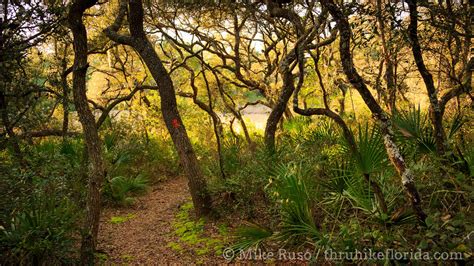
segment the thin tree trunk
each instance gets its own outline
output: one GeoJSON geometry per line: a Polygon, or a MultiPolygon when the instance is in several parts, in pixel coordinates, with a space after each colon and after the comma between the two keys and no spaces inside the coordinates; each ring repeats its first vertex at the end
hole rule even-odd
{"type": "MultiPolygon", "coordinates": [[[[219,117],[213,108],[213,103],[212,96],[208,79],[207,78],[205,72],[203,72],[203,77],[205,81],[208,100],[209,104],[208,107],[208,113],[210,116],[213,122],[213,128],[216,139],[217,150],[219,162],[219,167],[221,174],[221,176],[224,180],[226,177],[224,166],[224,160],[222,152],[222,147],[221,140],[223,137],[223,130],[222,123],[219,117]]],[[[196,89],[196,93],[197,95],[197,91],[196,89]]]]}
{"type": "MultiPolygon", "coordinates": [[[[472,68],[474,64],[473,58],[467,61],[463,68],[461,76],[461,84],[445,93],[439,100],[438,97],[438,93],[435,87],[432,75],[427,68],[423,59],[422,52],[417,33],[418,20],[417,1],[409,0],[408,3],[410,15],[410,23],[408,27],[408,34],[411,42],[413,55],[419,72],[423,79],[427,90],[430,103],[430,117],[433,124],[436,146],[437,154],[443,159],[451,162],[454,167],[469,176],[469,169],[464,166],[464,164],[458,164],[459,160],[451,148],[448,143],[446,134],[443,125],[443,118],[447,102],[454,97],[471,90],[472,68]]],[[[472,22],[470,23],[471,19],[470,17],[465,25],[470,25],[465,28],[467,36],[471,33],[472,22]]],[[[466,47],[470,47],[471,42],[471,38],[465,38],[466,47]]],[[[467,51],[463,60],[467,60],[467,51]]]]}
{"type": "Polygon", "coordinates": [[[101,204],[101,188],[105,175],[105,170],[102,156],[101,143],[96,125],[95,119],[89,107],[86,92],[86,74],[88,66],[87,57],[88,52],[87,39],[87,32],[82,20],[84,12],[89,8],[96,4],[97,0],[91,0],[83,1],[77,0],[72,3],[69,11],[68,18],[69,27],[73,34],[73,42],[75,55],[73,69],[73,94],[74,102],[83,130],[87,151],[87,155],[89,164],[88,187],[88,192],[86,204],[86,215],[81,248],[81,263],[84,265],[90,265],[94,264],[94,255],[96,246],[99,227],[101,204]]]}
{"type": "Polygon", "coordinates": [[[350,82],[359,93],[379,123],[384,140],[385,147],[389,158],[400,176],[403,187],[415,213],[420,221],[424,223],[426,215],[422,209],[421,203],[421,199],[414,183],[414,176],[407,166],[403,157],[398,147],[394,141],[394,136],[390,121],[380,106],[374,98],[354,66],[350,46],[351,36],[352,32],[346,16],[342,12],[332,0],[322,0],[321,2],[329,11],[332,16],[336,21],[340,32],[340,46],[339,48],[341,61],[344,72],[350,82]]]}
{"type": "Polygon", "coordinates": [[[217,83],[217,87],[220,95],[225,106],[233,115],[239,122],[244,133],[245,138],[251,150],[254,150],[255,146],[255,144],[252,140],[245,122],[243,118],[240,110],[236,108],[236,105],[231,96],[227,93],[225,91],[219,79],[217,74],[214,70],[210,69],[217,83]],[[228,102],[230,101],[231,103],[228,102]]]}
{"type": "Polygon", "coordinates": [[[68,50],[68,46],[67,44],[64,48],[64,53],[61,64],[62,69],[61,80],[61,84],[63,91],[63,97],[62,101],[63,109],[63,119],[62,130],[64,135],[63,138],[66,138],[69,126],[69,86],[67,82],[67,77],[70,72],[70,71],[67,67],[67,62],[66,58],[68,50]]]}
{"type": "Polygon", "coordinates": [[[446,135],[443,126],[443,118],[442,109],[440,106],[432,75],[426,67],[422,55],[422,53],[418,38],[417,30],[418,24],[418,14],[416,1],[408,0],[407,2],[409,7],[410,19],[410,23],[408,27],[408,35],[410,39],[412,51],[418,70],[425,84],[427,90],[430,103],[430,115],[433,125],[437,152],[439,156],[444,157],[448,148],[447,146],[446,135]]]}
{"type": "Polygon", "coordinates": [[[284,114],[285,116],[284,118],[287,120],[291,120],[293,117],[293,115],[290,108],[287,106],[286,106],[284,114]]]}
{"type": "Polygon", "coordinates": [[[388,95],[386,103],[392,113],[395,109],[396,97],[396,85],[394,75],[394,63],[392,59],[391,49],[388,47],[389,43],[386,36],[385,23],[383,14],[384,10],[389,9],[382,6],[382,0],[377,0],[376,6],[377,8],[377,20],[379,25],[385,64],[385,73],[384,77],[386,81],[387,89],[387,95],[388,95]]]}
{"type": "MultiPolygon", "coordinates": [[[[315,68],[323,95],[324,108],[311,108],[299,109],[299,99],[298,97],[301,87],[294,88],[293,109],[296,113],[306,116],[319,115],[325,116],[331,119],[339,125],[348,144],[352,156],[360,156],[355,139],[351,131],[340,115],[332,111],[329,106],[328,95],[322,80],[322,76],[319,70],[318,64],[319,58],[319,49],[317,55],[313,57],[315,64],[315,68]]],[[[385,199],[382,191],[377,181],[375,180],[371,180],[369,174],[364,173],[364,177],[368,183],[372,188],[381,208],[384,213],[388,211],[385,199]]],[[[293,77],[289,70],[284,76],[284,83],[288,86],[294,87],[293,77]]],[[[343,92],[345,94],[344,89],[343,92]]]]}
{"type": "Polygon", "coordinates": [[[205,82],[208,101],[208,105],[198,99],[198,89],[195,83],[195,79],[194,72],[191,68],[186,65],[182,66],[187,69],[190,75],[190,83],[193,93],[178,93],[178,95],[185,97],[192,98],[194,103],[202,110],[208,114],[212,121],[213,125],[213,129],[216,139],[216,143],[219,162],[219,166],[222,178],[225,179],[226,177],[224,168],[223,163],[224,160],[222,152],[222,147],[221,140],[223,137],[223,128],[222,123],[220,118],[213,108],[213,102],[211,93],[210,89],[210,85],[206,75],[204,71],[202,72],[203,78],[205,82]]]}

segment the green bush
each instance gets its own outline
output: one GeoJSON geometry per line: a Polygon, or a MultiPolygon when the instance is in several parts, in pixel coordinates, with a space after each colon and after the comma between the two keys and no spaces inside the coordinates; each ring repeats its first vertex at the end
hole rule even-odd
{"type": "Polygon", "coordinates": [[[432,128],[427,114],[423,113],[418,105],[418,108],[412,107],[406,111],[399,111],[394,113],[392,120],[395,126],[397,139],[401,143],[404,149],[413,154],[425,154],[433,152],[436,150],[436,146],[432,128]]]}
{"type": "Polygon", "coordinates": [[[295,244],[302,245],[309,243],[314,245],[318,239],[320,234],[317,223],[314,218],[314,211],[312,208],[312,200],[310,196],[310,190],[305,179],[304,168],[291,166],[284,167],[282,172],[276,177],[274,194],[280,203],[281,213],[281,223],[279,227],[279,233],[278,238],[285,242],[295,244]]]}
{"type": "Polygon", "coordinates": [[[113,178],[105,185],[104,193],[108,199],[115,203],[123,205],[133,204],[134,200],[133,196],[143,192],[148,188],[148,180],[144,177],[140,175],[134,178],[119,176],[113,178]]]}
{"type": "Polygon", "coordinates": [[[73,252],[73,236],[77,229],[75,225],[78,211],[74,205],[66,198],[57,198],[48,194],[44,194],[32,197],[26,208],[13,215],[10,222],[3,228],[0,229],[1,250],[4,255],[2,264],[26,264],[39,265],[47,263],[50,264],[61,264],[70,262],[73,252]]]}
{"type": "Polygon", "coordinates": [[[152,136],[148,138],[144,138],[136,133],[130,133],[122,131],[109,131],[104,133],[104,155],[108,163],[108,170],[109,176],[135,176],[140,175],[145,177],[152,183],[160,181],[167,176],[173,176],[177,174],[179,170],[178,163],[178,159],[174,150],[173,144],[169,141],[162,140],[152,136]]]}
{"type": "Polygon", "coordinates": [[[232,245],[232,249],[234,250],[236,255],[240,251],[244,251],[251,248],[260,248],[264,245],[265,241],[268,241],[274,234],[271,229],[263,227],[259,225],[251,223],[247,223],[247,224],[236,229],[234,235],[237,241],[232,245]]]}
{"type": "Polygon", "coordinates": [[[308,244],[315,245],[321,236],[317,223],[312,205],[313,200],[311,195],[315,193],[308,184],[308,177],[312,175],[300,165],[290,164],[279,164],[273,171],[266,187],[267,192],[273,200],[273,204],[275,204],[279,211],[280,219],[273,230],[260,225],[252,224],[245,225],[237,229],[235,235],[237,240],[233,247],[235,250],[244,250],[250,248],[256,248],[261,246],[267,241],[272,240],[277,241],[283,245],[291,245],[302,246],[308,244]]]}

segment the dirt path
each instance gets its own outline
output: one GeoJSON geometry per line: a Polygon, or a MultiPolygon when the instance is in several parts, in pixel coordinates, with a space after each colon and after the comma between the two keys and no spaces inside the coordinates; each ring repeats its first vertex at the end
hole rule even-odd
{"type": "Polygon", "coordinates": [[[173,229],[172,225],[175,215],[183,203],[190,200],[186,179],[182,177],[179,177],[162,183],[155,187],[145,195],[139,198],[133,207],[116,209],[112,208],[108,208],[104,210],[101,220],[101,226],[99,236],[98,250],[104,253],[105,263],[155,264],[169,263],[176,264],[188,264],[194,262],[196,259],[192,251],[176,253],[166,245],[173,241],[177,241],[177,237],[173,233],[173,229]],[[127,220],[117,223],[111,223],[112,217],[123,217],[127,220]]]}

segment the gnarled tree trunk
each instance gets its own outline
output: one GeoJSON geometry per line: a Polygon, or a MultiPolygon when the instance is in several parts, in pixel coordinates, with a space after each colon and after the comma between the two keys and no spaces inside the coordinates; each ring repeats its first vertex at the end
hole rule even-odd
{"type": "Polygon", "coordinates": [[[428,70],[424,62],[417,32],[418,24],[418,14],[416,1],[410,0],[408,2],[410,17],[410,23],[408,27],[408,35],[411,43],[411,47],[415,62],[426,87],[430,104],[430,115],[433,125],[437,152],[439,156],[444,157],[448,148],[447,146],[446,135],[444,130],[442,121],[443,117],[442,109],[439,103],[437,93],[431,73],[428,70]]]}
{"type": "MultiPolygon", "coordinates": [[[[384,78],[386,82],[387,87],[387,91],[386,104],[389,108],[391,112],[395,111],[396,97],[397,88],[395,80],[395,63],[393,59],[392,50],[394,50],[390,48],[390,32],[393,28],[391,26],[388,31],[386,31],[384,13],[385,10],[390,10],[390,3],[384,6],[381,0],[377,0],[376,7],[376,11],[378,24],[380,32],[383,53],[385,65],[385,73],[384,78]],[[387,33],[389,38],[387,40],[387,33]]],[[[389,17],[395,15],[393,14],[389,14],[389,17]]]]}
{"type": "MultiPolygon", "coordinates": [[[[474,58],[471,58],[465,65],[461,73],[461,84],[449,90],[438,100],[438,92],[434,84],[433,76],[425,65],[418,36],[418,18],[417,1],[409,0],[408,2],[410,17],[410,23],[408,27],[408,34],[411,44],[411,48],[416,65],[426,87],[430,104],[430,116],[434,130],[436,149],[438,155],[447,162],[451,162],[454,167],[469,176],[469,168],[464,164],[459,164],[459,159],[454,153],[449,145],[443,124],[443,118],[446,105],[452,98],[471,91],[472,70],[474,63],[474,58]]],[[[465,30],[468,36],[471,32],[472,24],[472,18],[467,18],[465,30]]],[[[471,39],[467,36],[465,43],[466,48],[471,47],[471,39]]],[[[467,60],[467,54],[466,52],[464,60],[467,60]]]]}
{"type": "Polygon", "coordinates": [[[264,136],[265,142],[266,147],[271,150],[275,150],[275,137],[278,124],[284,113],[287,108],[288,101],[289,101],[294,90],[294,87],[288,86],[283,86],[282,91],[267,120],[265,130],[264,136]]]}
{"type": "Polygon", "coordinates": [[[151,43],[148,39],[143,28],[143,22],[144,14],[142,0],[132,0],[126,1],[122,0],[120,4],[120,8],[119,13],[113,25],[105,30],[106,35],[111,39],[119,43],[131,46],[140,56],[146,65],[157,84],[161,100],[161,108],[163,117],[167,128],[170,134],[181,161],[183,168],[188,179],[188,183],[197,216],[202,216],[209,215],[211,210],[211,199],[207,189],[207,185],[200,168],[194,151],[179,113],[177,106],[175,91],[171,78],[151,43]],[[127,3],[128,1],[128,20],[130,36],[119,35],[117,31],[121,26],[124,17],[127,10],[127,3]]]}
{"type": "MultiPolygon", "coordinates": [[[[274,105],[270,114],[267,120],[264,136],[265,146],[271,151],[275,150],[275,137],[278,124],[282,117],[288,109],[287,105],[294,91],[294,86],[290,86],[283,84],[281,92],[277,101],[274,105]]],[[[271,17],[277,17],[286,19],[293,24],[298,37],[302,36],[304,29],[300,17],[294,12],[290,10],[282,8],[280,4],[273,0],[267,0],[266,3],[268,11],[271,17]]],[[[283,61],[282,59],[281,69],[289,69],[289,65],[296,59],[296,51],[294,51],[289,53],[283,61]]],[[[285,75],[284,70],[280,70],[281,74],[285,75]]],[[[291,115],[291,111],[287,114],[291,115]]]]}
{"type": "Polygon", "coordinates": [[[86,29],[82,21],[84,12],[89,8],[96,4],[97,0],[77,0],[72,3],[67,17],[70,28],[73,34],[74,53],[75,53],[73,69],[73,94],[74,102],[83,130],[84,137],[86,145],[89,165],[88,184],[88,192],[86,204],[86,215],[81,248],[81,262],[85,265],[90,265],[94,264],[94,255],[99,227],[101,204],[101,188],[105,175],[104,165],[102,155],[101,144],[94,116],[89,107],[86,92],[86,74],[88,66],[87,58],[88,50],[86,29]]]}
{"type": "Polygon", "coordinates": [[[321,2],[329,11],[332,16],[336,21],[340,32],[340,57],[344,72],[350,82],[359,93],[380,125],[381,130],[383,135],[384,143],[388,156],[401,178],[404,189],[415,213],[420,221],[424,223],[426,216],[421,207],[421,200],[414,182],[414,176],[406,164],[402,155],[398,147],[394,141],[394,137],[390,121],[383,110],[377,102],[358,73],[354,66],[350,46],[351,36],[352,32],[347,18],[335,3],[331,0],[322,0],[321,2]]]}

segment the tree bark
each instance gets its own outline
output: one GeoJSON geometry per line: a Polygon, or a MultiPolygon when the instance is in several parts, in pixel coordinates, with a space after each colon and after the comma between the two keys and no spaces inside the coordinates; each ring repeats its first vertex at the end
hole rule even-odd
{"type": "MultiPolygon", "coordinates": [[[[294,86],[290,86],[287,84],[283,84],[281,93],[270,114],[267,120],[264,136],[264,141],[267,148],[271,151],[275,151],[275,137],[278,124],[287,109],[287,105],[294,91],[294,86]]],[[[303,34],[304,29],[300,17],[294,12],[283,8],[274,1],[270,0],[267,0],[266,3],[268,11],[271,17],[278,17],[286,19],[293,24],[298,38],[303,34]]],[[[285,71],[289,71],[290,65],[296,58],[296,48],[291,52],[290,52],[282,62],[280,67],[282,76],[286,75],[285,71]]],[[[295,47],[301,46],[301,43],[297,43],[295,47]]]]}
{"type": "Polygon", "coordinates": [[[60,83],[61,81],[61,86],[63,90],[62,100],[63,110],[63,121],[62,128],[64,139],[67,135],[67,134],[69,127],[69,90],[70,92],[69,86],[67,81],[67,77],[72,69],[68,69],[67,64],[67,59],[68,45],[65,45],[64,49],[64,53],[61,64],[62,70],[60,83]]]}
{"type": "Polygon", "coordinates": [[[241,109],[237,108],[235,102],[232,98],[224,89],[217,74],[213,69],[209,68],[210,69],[217,83],[217,88],[223,102],[225,106],[233,115],[239,122],[244,133],[245,138],[251,150],[254,150],[255,146],[255,144],[252,140],[249,133],[247,126],[241,113],[241,109]]]}
{"type": "MultiPolygon", "coordinates": [[[[474,64],[474,58],[468,59],[468,49],[471,45],[471,38],[465,37],[465,51],[463,55],[464,64],[460,76],[460,84],[448,91],[438,99],[438,92],[435,87],[432,75],[424,63],[421,47],[419,42],[417,29],[418,25],[418,20],[417,1],[409,0],[408,2],[410,17],[410,23],[408,27],[408,35],[410,39],[412,51],[418,70],[425,84],[427,90],[430,103],[430,117],[433,124],[437,154],[444,160],[449,163],[450,162],[453,167],[469,176],[469,169],[463,164],[459,164],[459,158],[454,153],[448,142],[443,123],[443,118],[446,106],[451,99],[464,93],[469,93],[472,88],[471,82],[472,78],[472,72],[474,64]]],[[[471,35],[472,18],[467,18],[465,30],[467,36],[471,35]]],[[[454,23],[451,28],[454,32],[454,23]]],[[[448,5],[449,8],[449,0],[448,5]]]]}
{"type": "Polygon", "coordinates": [[[339,48],[341,61],[344,72],[350,82],[359,93],[379,124],[384,138],[384,143],[388,156],[401,178],[401,181],[407,196],[417,217],[423,224],[427,216],[422,209],[421,203],[421,199],[414,183],[414,176],[407,166],[403,157],[398,147],[394,141],[394,136],[390,121],[367,87],[363,80],[355,68],[350,48],[351,34],[352,34],[350,26],[346,16],[342,12],[336,4],[331,0],[322,0],[321,2],[329,11],[332,16],[336,21],[340,34],[340,44],[339,48]]]}
{"type": "Polygon", "coordinates": [[[444,158],[448,149],[447,145],[446,136],[443,126],[443,116],[442,109],[440,106],[432,75],[427,68],[424,62],[417,32],[418,20],[417,1],[409,0],[407,1],[409,8],[410,23],[408,27],[408,34],[411,44],[413,56],[419,72],[425,84],[428,94],[430,105],[430,115],[433,125],[435,138],[436,148],[438,155],[444,158]]]}
{"type": "Polygon", "coordinates": [[[99,227],[101,204],[101,188],[105,175],[105,170],[102,156],[101,143],[98,133],[94,116],[88,105],[88,100],[86,94],[86,74],[88,66],[87,57],[88,53],[87,36],[87,32],[82,20],[85,11],[89,8],[96,4],[97,0],[89,0],[85,1],[77,0],[72,3],[67,17],[68,23],[73,35],[74,54],[75,53],[73,68],[73,86],[72,86],[74,102],[83,130],[84,137],[86,145],[89,165],[88,184],[88,194],[86,204],[86,213],[84,229],[82,237],[81,254],[81,263],[84,265],[90,265],[94,264],[94,255],[96,246],[99,227]]]}
{"type": "Polygon", "coordinates": [[[208,79],[204,72],[202,72],[203,78],[205,82],[207,92],[208,104],[203,102],[198,99],[198,88],[195,83],[195,74],[191,67],[190,67],[185,64],[182,66],[189,71],[190,77],[190,83],[193,93],[178,92],[178,95],[184,97],[191,98],[196,105],[202,110],[206,112],[212,120],[214,133],[216,138],[216,143],[219,162],[219,166],[222,178],[225,179],[226,178],[224,166],[224,160],[222,152],[222,145],[221,140],[223,137],[223,128],[221,120],[217,113],[214,110],[213,105],[212,96],[208,79]]]}
{"type": "MultiPolygon", "coordinates": [[[[384,78],[386,82],[387,88],[387,94],[386,103],[392,113],[395,109],[396,99],[396,91],[397,89],[395,79],[395,75],[394,71],[395,67],[393,59],[392,50],[389,45],[390,36],[388,40],[387,40],[385,25],[384,10],[390,10],[390,7],[384,6],[383,7],[382,0],[377,0],[376,6],[377,12],[377,19],[379,26],[384,58],[385,66],[385,73],[384,78]]],[[[390,35],[390,29],[387,33],[390,35]]],[[[390,16],[394,16],[394,14],[390,14],[390,16]]]]}
{"type": "Polygon", "coordinates": [[[144,14],[142,0],[128,0],[128,7],[129,10],[128,17],[130,36],[119,35],[117,32],[121,25],[127,9],[127,1],[121,1],[119,13],[113,25],[112,25],[105,30],[106,35],[111,39],[119,43],[131,46],[140,56],[148,68],[151,74],[158,85],[158,90],[161,100],[161,108],[163,117],[167,128],[170,134],[186,175],[188,179],[188,183],[197,216],[206,216],[210,214],[211,210],[211,199],[207,189],[207,185],[198,163],[196,156],[188,136],[177,107],[176,97],[173,83],[170,76],[150,41],[149,41],[143,28],[143,22],[144,14]]]}
{"type": "MultiPolygon", "coordinates": [[[[205,81],[207,93],[208,103],[209,103],[207,112],[210,116],[213,122],[213,128],[216,139],[217,150],[219,162],[219,168],[221,173],[221,177],[226,180],[226,176],[224,166],[224,159],[222,151],[222,145],[221,140],[223,137],[223,130],[222,123],[219,117],[215,111],[214,110],[213,105],[212,94],[210,89],[210,85],[205,73],[204,71],[203,73],[203,77],[205,81]]],[[[195,95],[194,99],[196,99],[197,93],[197,88],[195,91],[195,95]]]]}
{"type": "MultiPolygon", "coordinates": [[[[323,83],[321,74],[318,67],[319,55],[319,49],[317,55],[313,57],[315,64],[315,68],[323,95],[324,108],[307,108],[303,109],[299,108],[299,101],[298,97],[301,87],[294,88],[293,105],[293,110],[297,113],[304,116],[321,115],[328,117],[338,124],[341,129],[349,147],[352,156],[360,156],[358,148],[352,132],[344,121],[341,116],[331,110],[329,104],[327,92],[323,83]]],[[[368,173],[364,173],[364,178],[372,188],[376,197],[380,207],[385,214],[388,211],[385,199],[382,191],[377,181],[370,179],[370,175],[368,173]]],[[[284,78],[284,84],[294,87],[293,77],[290,72],[284,78]]],[[[304,76],[304,74],[300,72],[300,77],[304,76]]]]}
{"type": "Polygon", "coordinates": [[[287,107],[287,104],[292,95],[294,90],[294,86],[287,86],[283,85],[282,91],[267,120],[265,130],[264,139],[266,147],[270,150],[275,150],[275,137],[278,124],[284,113],[287,107]]]}

